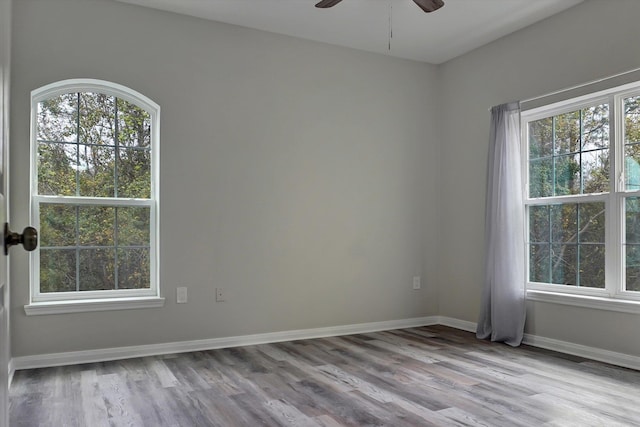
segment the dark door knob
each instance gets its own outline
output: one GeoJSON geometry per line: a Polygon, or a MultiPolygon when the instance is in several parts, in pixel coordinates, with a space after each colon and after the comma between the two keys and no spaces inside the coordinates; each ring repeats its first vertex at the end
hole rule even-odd
{"type": "Polygon", "coordinates": [[[22,244],[26,251],[32,251],[37,248],[38,238],[37,230],[32,227],[25,227],[22,234],[10,231],[8,223],[5,223],[4,230],[4,251],[5,255],[8,255],[9,248],[14,245],[22,244]]]}

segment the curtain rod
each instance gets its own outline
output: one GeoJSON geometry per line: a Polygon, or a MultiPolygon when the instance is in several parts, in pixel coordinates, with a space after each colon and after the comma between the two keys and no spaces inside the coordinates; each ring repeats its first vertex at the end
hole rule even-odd
{"type": "MultiPolygon", "coordinates": [[[[627,75],[636,72],[640,71],[640,67],[639,67],[619,73],[584,83],[568,87],[554,91],[538,96],[527,98],[520,101],[521,103],[525,103],[530,102],[548,97],[577,89],[606,81],[612,79],[627,75]]],[[[492,106],[487,109],[491,111],[492,106]]]]}

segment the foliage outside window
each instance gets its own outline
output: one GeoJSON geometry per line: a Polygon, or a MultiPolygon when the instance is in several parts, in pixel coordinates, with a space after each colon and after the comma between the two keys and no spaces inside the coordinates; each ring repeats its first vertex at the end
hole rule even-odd
{"type": "Polygon", "coordinates": [[[39,301],[151,296],[158,296],[156,271],[157,241],[156,237],[157,189],[156,185],[159,107],[143,96],[121,86],[93,80],[73,80],[47,86],[32,93],[32,220],[40,229],[40,246],[32,257],[32,301],[39,301]]]}
{"type": "Polygon", "coordinates": [[[525,195],[528,229],[528,275],[529,289],[627,299],[640,299],[640,85],[628,86],[524,112],[522,116],[526,158],[527,185],[525,195]]]}

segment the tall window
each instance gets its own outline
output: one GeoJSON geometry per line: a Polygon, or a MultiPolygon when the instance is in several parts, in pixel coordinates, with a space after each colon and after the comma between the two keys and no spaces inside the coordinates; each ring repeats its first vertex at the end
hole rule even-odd
{"type": "Polygon", "coordinates": [[[528,273],[529,289],[561,293],[624,299],[640,299],[640,84],[635,84],[523,112],[523,142],[527,144],[526,155],[527,186],[525,190],[528,225],[528,273]]]}
{"type": "Polygon", "coordinates": [[[89,299],[146,297],[159,295],[157,280],[157,242],[159,107],[147,98],[123,86],[95,80],[69,80],[50,85],[32,92],[32,151],[31,202],[32,222],[40,229],[40,246],[32,255],[32,302],[89,299]]]}

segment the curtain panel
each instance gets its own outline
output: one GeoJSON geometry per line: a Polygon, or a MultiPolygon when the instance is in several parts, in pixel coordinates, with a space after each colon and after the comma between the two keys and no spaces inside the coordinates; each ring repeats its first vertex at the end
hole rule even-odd
{"type": "Polygon", "coordinates": [[[504,342],[512,346],[519,346],[523,338],[526,312],[524,210],[522,184],[520,130],[520,104],[516,102],[492,107],[491,112],[491,126],[488,162],[485,228],[485,270],[481,312],[477,330],[477,338],[504,342]]]}

